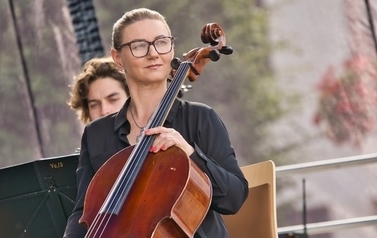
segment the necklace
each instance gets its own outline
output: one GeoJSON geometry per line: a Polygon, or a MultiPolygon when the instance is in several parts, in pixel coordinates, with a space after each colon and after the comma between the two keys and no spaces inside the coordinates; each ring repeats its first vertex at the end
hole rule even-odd
{"type": "Polygon", "coordinates": [[[138,143],[141,138],[143,133],[145,130],[146,125],[141,127],[142,126],[139,126],[135,119],[131,108],[130,107],[131,116],[135,124],[140,130],[139,135],[137,135],[136,139],[136,143],[138,143]]]}

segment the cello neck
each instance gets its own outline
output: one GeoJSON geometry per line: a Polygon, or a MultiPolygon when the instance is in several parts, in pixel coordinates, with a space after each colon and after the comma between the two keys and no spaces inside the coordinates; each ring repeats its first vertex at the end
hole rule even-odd
{"type": "Polygon", "coordinates": [[[176,97],[177,97],[182,85],[188,74],[191,66],[191,62],[182,62],[174,75],[174,76],[166,92],[151,118],[151,122],[147,124],[147,128],[151,128],[163,125],[166,118],[176,97]]]}

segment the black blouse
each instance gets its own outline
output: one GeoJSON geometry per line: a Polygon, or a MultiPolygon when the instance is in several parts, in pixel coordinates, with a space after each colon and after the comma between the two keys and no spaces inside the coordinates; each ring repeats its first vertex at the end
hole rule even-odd
{"type": "MultiPolygon", "coordinates": [[[[225,126],[214,110],[205,104],[176,99],[164,124],[165,127],[173,128],[177,131],[194,147],[195,151],[190,157],[209,178],[212,185],[212,199],[210,208],[195,237],[219,238],[228,236],[225,226],[220,214],[234,214],[240,209],[248,194],[248,184],[241,171],[236,159],[234,150],[230,142],[228,133],[225,126]]],[[[117,113],[96,120],[86,126],[82,137],[79,164],[77,170],[78,192],[75,206],[72,215],[68,218],[64,238],[77,238],[85,236],[86,230],[78,221],[82,214],[85,195],[88,186],[93,176],[106,160],[121,149],[130,146],[127,137],[130,131],[130,125],[125,115],[130,101],[129,98],[122,109],[117,113]]]]}

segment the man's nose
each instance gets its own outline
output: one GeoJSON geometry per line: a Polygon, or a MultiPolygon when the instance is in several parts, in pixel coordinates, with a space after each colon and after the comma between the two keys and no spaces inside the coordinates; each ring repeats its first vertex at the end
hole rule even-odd
{"type": "Polygon", "coordinates": [[[101,116],[103,116],[107,115],[111,113],[110,105],[109,105],[106,103],[102,103],[101,112],[101,116]]]}

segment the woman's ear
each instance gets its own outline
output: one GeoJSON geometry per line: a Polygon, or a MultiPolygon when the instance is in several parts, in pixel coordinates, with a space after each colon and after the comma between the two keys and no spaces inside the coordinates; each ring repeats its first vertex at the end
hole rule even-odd
{"type": "Polygon", "coordinates": [[[114,62],[120,70],[124,70],[121,60],[120,55],[119,57],[118,51],[113,48],[110,51],[110,53],[112,57],[114,62]]]}

